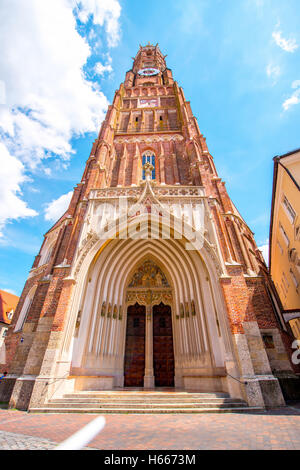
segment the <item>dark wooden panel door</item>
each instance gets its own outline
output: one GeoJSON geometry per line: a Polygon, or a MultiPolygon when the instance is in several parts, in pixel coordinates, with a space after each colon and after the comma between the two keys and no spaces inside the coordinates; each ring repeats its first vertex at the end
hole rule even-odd
{"type": "Polygon", "coordinates": [[[124,374],[124,387],[144,387],[145,359],[145,307],[138,304],[134,304],[136,305],[128,307],[127,318],[126,344],[125,351],[124,374]]]}
{"type": "Polygon", "coordinates": [[[160,305],[153,307],[153,360],[154,364],[155,386],[162,387],[174,387],[174,361],[173,342],[172,325],[171,308],[161,303],[160,305]]]}

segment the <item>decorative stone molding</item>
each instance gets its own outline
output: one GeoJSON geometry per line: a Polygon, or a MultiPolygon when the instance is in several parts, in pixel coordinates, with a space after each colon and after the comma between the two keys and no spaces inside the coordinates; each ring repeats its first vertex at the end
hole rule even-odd
{"type": "MultiPolygon", "coordinates": [[[[203,187],[192,186],[164,186],[166,185],[161,186],[153,185],[153,191],[158,199],[175,198],[182,198],[177,202],[182,202],[186,204],[189,202],[187,198],[198,199],[196,198],[206,199],[203,187]]],[[[107,188],[95,190],[91,191],[90,196],[90,200],[104,200],[102,201],[121,198],[119,197],[135,198],[139,197],[143,193],[143,188],[140,186],[132,186],[128,187],[121,187],[107,188]]]]}
{"type": "Polygon", "coordinates": [[[36,268],[31,269],[29,273],[28,279],[32,278],[32,277],[40,275],[46,270],[47,266],[47,264],[45,264],[36,268]]]}
{"type": "Polygon", "coordinates": [[[77,260],[74,276],[76,277],[78,274],[80,270],[82,264],[85,258],[88,253],[97,242],[99,238],[96,232],[92,231],[90,231],[87,235],[87,236],[82,243],[78,253],[78,262],[77,260]]]}
{"type": "Polygon", "coordinates": [[[140,136],[124,137],[118,136],[120,137],[115,137],[114,142],[115,144],[120,143],[124,144],[125,143],[144,143],[163,142],[178,141],[182,141],[184,140],[183,136],[179,134],[174,134],[176,135],[151,135],[151,137],[147,137],[142,135],[140,136]]]}
{"type": "Polygon", "coordinates": [[[128,306],[137,303],[147,306],[152,305],[158,305],[161,303],[172,306],[173,300],[172,293],[172,289],[161,289],[163,290],[155,289],[145,289],[141,288],[141,289],[134,290],[128,289],[126,297],[126,302],[128,306]]]}

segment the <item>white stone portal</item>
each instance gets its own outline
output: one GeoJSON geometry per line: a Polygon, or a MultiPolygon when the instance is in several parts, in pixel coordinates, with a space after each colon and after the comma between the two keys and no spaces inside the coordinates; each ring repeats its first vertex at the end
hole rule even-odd
{"type": "Polygon", "coordinates": [[[173,331],[175,366],[175,387],[183,388],[222,390],[225,372],[226,324],[217,275],[212,276],[197,252],[186,251],[180,240],[137,240],[127,239],[125,240],[113,240],[99,248],[84,276],[79,276],[74,297],[73,312],[77,310],[77,319],[71,317],[64,344],[66,352],[68,347],[72,356],[71,375],[82,377],[99,377],[99,388],[105,378],[112,382],[114,387],[122,387],[124,383],[124,364],[126,333],[127,307],[137,302],[146,306],[147,310],[146,332],[145,373],[144,387],[150,388],[154,386],[155,381],[153,373],[153,343],[152,306],[161,302],[171,306],[173,331]],[[142,272],[146,264],[158,267],[152,285],[146,276],[140,278],[141,285],[135,285],[133,281],[138,272],[142,272]],[[76,326],[73,341],[70,333],[73,321],[76,326]]]}

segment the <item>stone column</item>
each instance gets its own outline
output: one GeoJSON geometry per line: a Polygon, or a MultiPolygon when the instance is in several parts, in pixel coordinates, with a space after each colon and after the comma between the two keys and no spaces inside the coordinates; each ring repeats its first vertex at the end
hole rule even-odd
{"type": "Polygon", "coordinates": [[[144,388],[155,388],[155,381],[153,365],[153,320],[152,305],[147,305],[146,310],[146,320],[145,343],[145,369],[144,384],[144,388]]]}
{"type": "Polygon", "coordinates": [[[173,165],[174,183],[175,185],[179,185],[180,184],[179,173],[177,163],[177,158],[175,153],[173,153],[172,156],[173,165]]]}
{"type": "Polygon", "coordinates": [[[139,183],[138,172],[138,168],[139,156],[137,153],[133,158],[132,175],[131,182],[131,186],[137,186],[139,183]]]}
{"type": "Polygon", "coordinates": [[[160,179],[161,185],[165,185],[165,159],[164,155],[161,155],[159,158],[159,165],[160,179]]]}

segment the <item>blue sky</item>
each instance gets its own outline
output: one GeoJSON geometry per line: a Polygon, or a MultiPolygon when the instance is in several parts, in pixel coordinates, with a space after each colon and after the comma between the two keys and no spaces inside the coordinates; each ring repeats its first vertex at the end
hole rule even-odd
{"type": "Polygon", "coordinates": [[[272,157],[300,147],[299,127],[300,109],[300,33],[299,28],[300,4],[297,0],[201,0],[140,2],[136,0],[44,0],[40,2],[29,0],[20,8],[18,0],[0,4],[0,16],[4,19],[0,32],[1,49],[6,51],[0,62],[5,90],[2,100],[0,87],[0,204],[0,288],[20,294],[44,234],[63,208],[73,187],[79,182],[94,139],[107,106],[130,66],[140,44],[158,43],[163,53],[168,55],[167,64],[189,101],[212,154],[219,174],[226,183],[229,194],[255,235],[258,245],[265,245],[268,239],[273,165],[272,157]]]}

